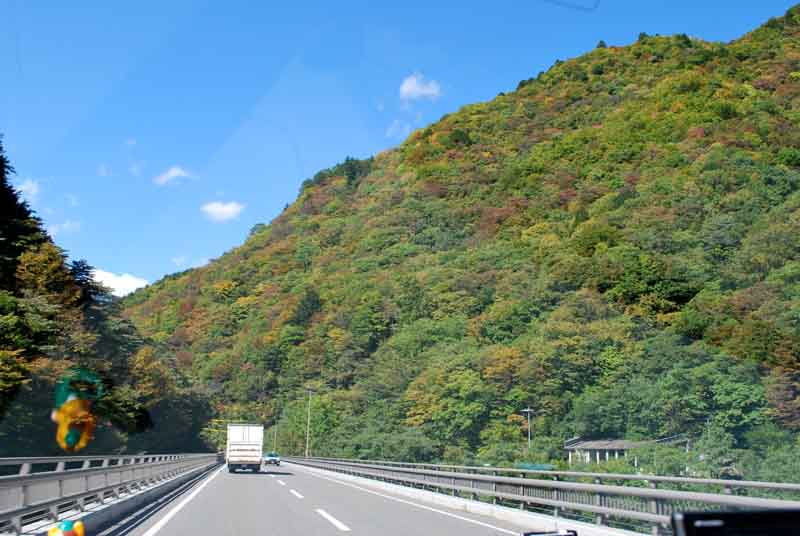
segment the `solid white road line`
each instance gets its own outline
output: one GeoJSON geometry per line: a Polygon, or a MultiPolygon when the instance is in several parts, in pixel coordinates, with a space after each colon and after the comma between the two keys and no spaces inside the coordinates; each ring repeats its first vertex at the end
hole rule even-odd
{"type": "Polygon", "coordinates": [[[156,534],[187,504],[226,467],[224,464],[222,467],[215,472],[203,482],[188,496],[184,499],[155,524],[141,536],[153,536],[156,534]]]}
{"type": "Polygon", "coordinates": [[[303,495],[293,489],[290,489],[290,493],[291,493],[296,497],[299,499],[303,499],[304,497],[303,495]]]}
{"type": "Polygon", "coordinates": [[[286,484],[285,482],[281,480],[277,480],[277,481],[280,485],[285,486],[286,484]]]}
{"type": "Polygon", "coordinates": [[[276,478],[276,475],[272,474],[270,474],[269,477],[274,478],[276,478]]]}
{"type": "Polygon", "coordinates": [[[338,529],[345,532],[351,530],[350,528],[335,518],[325,511],[321,509],[316,509],[316,512],[319,514],[331,523],[338,529]]]}
{"type": "Polygon", "coordinates": [[[474,524],[515,536],[519,536],[519,533],[476,520],[424,505],[377,492],[360,486],[344,482],[308,471],[303,471],[307,474],[330,481],[335,483],[353,488],[391,500],[440,514],[474,524]]]}

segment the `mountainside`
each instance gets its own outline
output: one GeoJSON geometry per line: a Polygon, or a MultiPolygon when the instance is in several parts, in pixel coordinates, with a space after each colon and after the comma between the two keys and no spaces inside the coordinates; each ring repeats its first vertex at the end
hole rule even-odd
{"type": "MultiPolygon", "coordinates": [[[[599,47],[576,59],[564,61],[489,102],[470,105],[413,134],[400,146],[364,161],[349,159],[305,182],[297,200],[269,225],[256,225],[244,244],[204,267],[171,276],[126,298],[123,309],[159,356],[175,365],[214,400],[217,417],[279,423],[278,448],[299,453],[304,442],[306,389],[311,388],[313,453],[367,457],[497,461],[559,458],[562,441],[570,436],[652,438],[685,435],[717,449],[719,461],[732,453],[748,474],[769,477],[766,460],[792,459],[800,417],[800,8],[796,7],[731,44],[642,34],[630,47],[599,47]],[[534,408],[532,452],[523,452],[526,425],[520,409],[534,408]]],[[[719,475],[725,464],[707,460],[698,470],[719,475]]],[[[208,438],[219,442],[219,434],[209,426],[208,438]]]]}

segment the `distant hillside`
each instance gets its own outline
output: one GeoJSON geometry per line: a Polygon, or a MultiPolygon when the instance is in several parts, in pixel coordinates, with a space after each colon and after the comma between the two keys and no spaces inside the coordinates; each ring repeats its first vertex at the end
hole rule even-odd
{"type": "MultiPolygon", "coordinates": [[[[800,7],[731,43],[708,43],[684,36],[642,36],[628,47],[604,46],[555,66],[489,102],[470,105],[413,134],[400,146],[366,161],[349,160],[306,181],[297,200],[269,225],[257,225],[244,243],[207,266],[171,276],[126,298],[124,311],[162,356],[167,356],[215,401],[218,417],[275,421],[280,413],[279,447],[297,453],[303,443],[306,388],[313,388],[314,453],[352,456],[491,461],[558,458],[562,440],[570,436],[648,438],[682,435],[735,452],[739,464],[754,475],[773,448],[793,448],[800,416],[800,7]],[[521,452],[526,424],[519,410],[534,407],[534,453],[521,452]]],[[[707,464],[696,470],[718,475],[724,468],[707,464]]]]}

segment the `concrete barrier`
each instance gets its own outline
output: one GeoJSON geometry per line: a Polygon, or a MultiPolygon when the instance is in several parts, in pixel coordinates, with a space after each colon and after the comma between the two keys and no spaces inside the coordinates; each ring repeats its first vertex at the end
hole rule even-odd
{"type": "Polygon", "coordinates": [[[452,496],[351,475],[285,462],[310,473],[352,483],[369,488],[382,491],[393,496],[399,496],[463,512],[485,516],[512,523],[532,531],[575,530],[579,536],[642,536],[642,533],[590,524],[487,503],[452,496]]]}
{"type": "MultiPolygon", "coordinates": [[[[67,512],[60,518],[59,522],[66,520],[83,521],[87,535],[94,535],[116,522],[120,520],[162,497],[193,479],[201,477],[218,467],[218,463],[208,466],[198,468],[155,486],[134,493],[114,502],[94,505],[81,512],[77,511],[67,512]]],[[[23,534],[27,536],[46,536],[48,530],[57,524],[49,522],[42,524],[23,534]]]]}

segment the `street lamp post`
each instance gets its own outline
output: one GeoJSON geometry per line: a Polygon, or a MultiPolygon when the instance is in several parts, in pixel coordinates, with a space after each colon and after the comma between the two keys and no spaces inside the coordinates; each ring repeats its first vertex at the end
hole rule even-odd
{"type": "Polygon", "coordinates": [[[520,411],[526,414],[527,416],[528,430],[528,451],[530,451],[531,445],[531,415],[534,411],[532,408],[528,407],[520,411]]]}
{"type": "Polygon", "coordinates": [[[306,459],[309,457],[310,437],[310,429],[311,407],[311,395],[313,392],[312,390],[308,389],[307,421],[306,441],[305,454],[306,459]]]}

